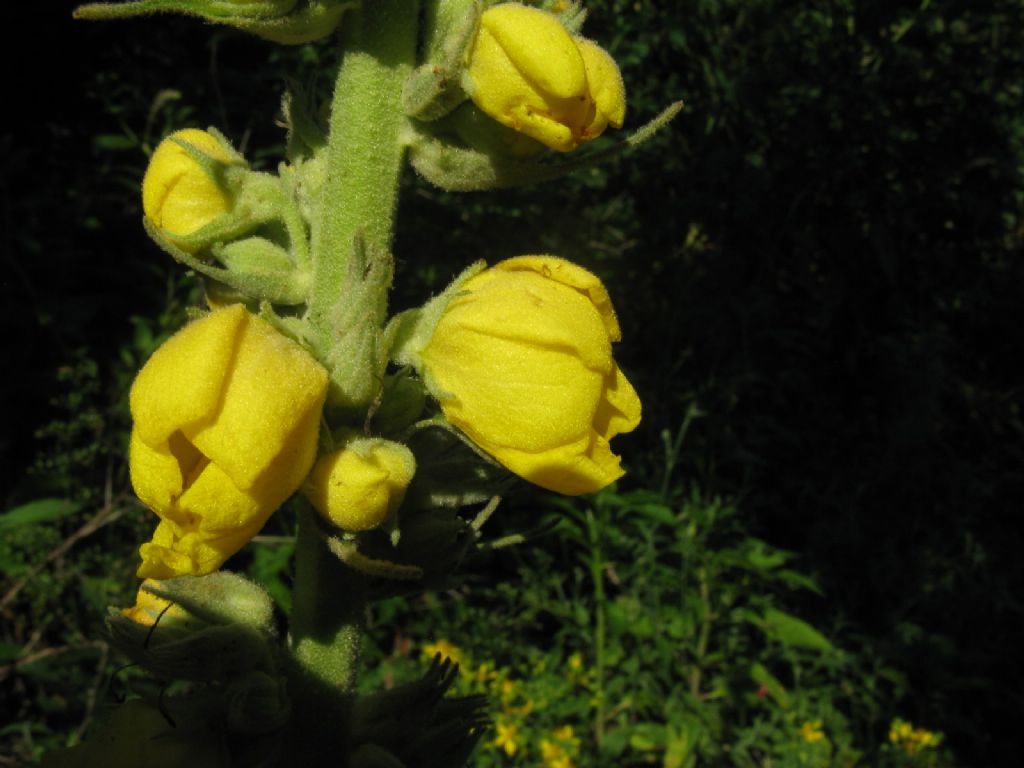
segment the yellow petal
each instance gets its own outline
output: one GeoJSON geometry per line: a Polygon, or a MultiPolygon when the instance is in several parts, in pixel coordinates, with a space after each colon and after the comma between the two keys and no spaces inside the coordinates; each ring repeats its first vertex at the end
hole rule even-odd
{"type": "Polygon", "coordinates": [[[616,364],[612,372],[605,380],[605,389],[594,418],[594,429],[600,435],[609,440],[617,434],[632,432],[638,425],[641,419],[641,402],[635,390],[616,364]]]}
{"type": "Polygon", "coordinates": [[[565,259],[547,255],[526,255],[506,259],[496,265],[493,269],[506,272],[528,271],[573,288],[585,294],[604,322],[610,342],[621,341],[621,330],[611,300],[606,288],[597,276],[584,268],[565,259]]]}
{"type": "Polygon", "coordinates": [[[587,131],[591,138],[599,135],[609,123],[616,128],[621,128],[624,122],[626,109],[625,88],[619,68],[613,58],[602,48],[594,42],[584,38],[576,38],[576,43],[585,64],[589,92],[597,107],[597,113],[602,119],[601,124],[595,124],[587,131]]]}
{"type": "Polygon", "coordinates": [[[321,408],[327,380],[326,370],[296,343],[281,335],[263,320],[243,311],[245,320],[237,335],[237,351],[224,386],[221,406],[214,419],[182,426],[182,431],[199,449],[224,471],[239,488],[248,489],[279,454],[295,428],[311,410],[321,408]]]}
{"type": "Polygon", "coordinates": [[[513,2],[492,7],[481,16],[480,26],[482,34],[490,37],[514,65],[516,70],[539,91],[559,99],[573,99],[584,93],[586,88],[586,72],[581,54],[566,30],[553,14],[513,2]]]}
{"type": "Polygon", "coordinates": [[[167,441],[175,431],[198,423],[214,415],[219,408],[225,382],[230,372],[240,328],[246,323],[247,313],[241,304],[213,312],[189,324],[157,349],[137,376],[130,393],[130,408],[140,439],[152,446],[157,446],[167,441]]]}

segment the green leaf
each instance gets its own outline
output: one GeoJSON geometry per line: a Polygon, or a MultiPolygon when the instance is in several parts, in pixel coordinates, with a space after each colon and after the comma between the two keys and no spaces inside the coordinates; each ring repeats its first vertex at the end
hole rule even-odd
{"type": "Polygon", "coordinates": [[[834,647],[828,639],[806,622],[787,613],[774,609],[766,609],[763,619],[764,623],[763,628],[768,635],[784,645],[791,647],[822,651],[833,651],[834,647]]]}
{"type": "Polygon", "coordinates": [[[0,516],[0,531],[6,531],[19,526],[49,523],[71,515],[78,511],[82,507],[78,503],[65,499],[50,498],[36,500],[10,510],[0,516]]]}
{"type": "Polygon", "coordinates": [[[23,650],[22,645],[4,642],[0,642],[0,664],[8,664],[15,661],[22,655],[23,650]]]}
{"type": "Polygon", "coordinates": [[[120,151],[137,149],[139,145],[138,141],[133,137],[117,134],[100,134],[94,138],[95,147],[99,149],[113,151],[120,151]]]}
{"type": "Polygon", "coordinates": [[[749,673],[751,678],[755,683],[764,688],[768,695],[772,697],[782,708],[788,708],[790,705],[790,698],[785,688],[779,680],[774,676],[759,662],[752,663],[749,673]]]}
{"type": "Polygon", "coordinates": [[[666,741],[666,729],[664,725],[653,723],[637,723],[630,731],[629,744],[632,749],[640,751],[650,751],[664,749],[666,741]]]}

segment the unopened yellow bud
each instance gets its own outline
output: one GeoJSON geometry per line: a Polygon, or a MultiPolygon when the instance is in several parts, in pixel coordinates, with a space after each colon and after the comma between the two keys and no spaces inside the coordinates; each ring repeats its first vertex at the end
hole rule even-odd
{"type": "Polygon", "coordinates": [[[376,438],[352,440],[343,447],[319,459],[304,486],[304,492],[316,509],[335,526],[351,532],[372,530],[380,525],[400,506],[407,488],[415,473],[415,460],[410,450],[402,444],[376,438]]]}
{"type": "Polygon", "coordinates": [[[553,13],[515,3],[493,6],[481,15],[479,31],[470,52],[467,73],[467,90],[478,107],[497,121],[559,151],[569,151],[599,135],[608,124],[621,125],[625,106],[624,91],[617,67],[611,57],[595,44],[582,38],[574,40],[553,13]]]}
{"type": "Polygon", "coordinates": [[[231,209],[230,195],[209,174],[177,141],[185,142],[213,159],[228,164],[234,159],[217,138],[208,132],[196,129],[185,129],[176,132],[161,142],[153,153],[143,180],[143,207],[146,218],[159,230],[171,238],[188,236],[231,209]]]}

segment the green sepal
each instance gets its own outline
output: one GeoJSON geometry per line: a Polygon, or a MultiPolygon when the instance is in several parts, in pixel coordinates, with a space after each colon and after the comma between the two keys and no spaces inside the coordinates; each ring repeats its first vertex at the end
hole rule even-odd
{"type": "Polygon", "coordinates": [[[173,12],[198,17],[211,22],[231,26],[271,41],[288,45],[301,44],[321,39],[333,33],[337,28],[345,11],[355,7],[358,3],[339,0],[305,0],[298,9],[296,0],[263,0],[259,2],[233,2],[229,0],[137,0],[123,3],[93,3],[80,6],[73,12],[74,19],[103,20],[130,18],[164,12],[173,12]]]}
{"type": "Polygon", "coordinates": [[[520,132],[501,124],[483,112],[471,102],[467,102],[430,128],[442,137],[446,134],[452,134],[460,143],[468,148],[490,156],[503,157],[522,160],[535,157],[548,150],[543,144],[520,132]]]}
{"type": "Polygon", "coordinates": [[[400,581],[420,581],[424,574],[422,567],[405,563],[399,563],[380,557],[370,557],[361,551],[356,540],[337,536],[330,536],[326,541],[329,550],[342,562],[349,567],[367,576],[375,578],[400,581]]]}
{"type": "Polygon", "coordinates": [[[571,35],[579,35],[588,13],[579,0],[573,0],[567,4],[564,0],[544,0],[538,5],[542,9],[556,15],[561,23],[571,35]]]}
{"type": "Polygon", "coordinates": [[[631,135],[608,149],[580,156],[570,160],[553,163],[530,162],[489,154],[447,141],[420,129],[410,146],[410,162],[420,175],[433,184],[448,191],[475,191],[535,184],[563,177],[575,171],[597,165],[641,144],[663,127],[682,109],[683,102],[676,102],[631,135]]]}
{"type": "Polygon", "coordinates": [[[167,253],[177,261],[204,276],[232,289],[254,301],[268,301],[274,303],[288,305],[300,304],[305,301],[309,285],[309,275],[295,270],[287,273],[265,272],[237,272],[210,264],[179,248],[176,244],[165,237],[162,232],[151,224],[148,219],[143,219],[143,226],[148,235],[167,253]]]}
{"type": "Polygon", "coordinates": [[[328,317],[330,347],[319,356],[330,374],[327,405],[345,417],[365,415],[366,409],[378,398],[387,362],[387,347],[383,329],[388,293],[393,278],[394,262],[389,251],[369,246],[360,230],[352,243],[345,281],[328,317]]]}
{"type": "Polygon", "coordinates": [[[164,627],[162,620],[150,627],[136,623],[117,609],[111,608],[106,623],[111,643],[132,660],[158,677],[167,680],[187,680],[199,682],[226,682],[253,669],[273,670],[275,666],[272,648],[267,636],[250,627],[239,624],[211,625],[187,632],[180,627],[164,627]]]}
{"type": "Polygon", "coordinates": [[[429,7],[427,24],[430,34],[426,47],[426,61],[411,73],[403,85],[402,106],[407,115],[422,121],[436,120],[449,113],[469,97],[462,85],[467,50],[474,40],[481,11],[480,2],[462,0],[449,0],[445,2],[435,2],[429,7]]]}
{"type": "Polygon", "coordinates": [[[186,611],[201,620],[213,624],[241,624],[272,637],[277,634],[273,600],[261,586],[241,575],[225,571],[219,571],[203,576],[182,576],[146,584],[140,587],[145,591],[180,605],[186,611]]]}
{"type": "Polygon", "coordinates": [[[389,322],[385,330],[384,337],[390,359],[399,364],[411,366],[423,375],[423,367],[420,355],[429,343],[440,320],[449,303],[457,296],[466,282],[486,268],[486,263],[482,260],[475,262],[460,273],[444,291],[421,307],[405,311],[394,316],[389,322]]]}
{"type": "MultiPolygon", "coordinates": [[[[490,723],[487,713],[488,700],[481,695],[452,698],[445,697],[457,677],[459,666],[436,655],[422,679],[388,690],[358,698],[353,708],[351,733],[353,744],[375,746],[366,754],[382,760],[385,753],[397,759],[397,765],[409,765],[418,768],[450,768],[464,765],[476,744],[490,723]]],[[[393,764],[369,762],[368,765],[388,766],[393,764]]]]}
{"type": "Polygon", "coordinates": [[[261,19],[275,18],[288,14],[296,4],[297,0],[253,0],[238,2],[234,0],[136,0],[132,2],[114,3],[91,3],[80,6],[74,10],[73,15],[75,19],[100,20],[120,18],[129,18],[161,12],[173,12],[197,16],[214,21],[224,19],[250,18],[261,19]]]}
{"type": "Polygon", "coordinates": [[[410,375],[412,371],[409,367],[403,367],[393,374],[385,375],[378,405],[370,414],[374,433],[386,436],[395,436],[403,433],[421,417],[426,403],[426,392],[423,383],[410,375]]]}
{"type": "Polygon", "coordinates": [[[282,98],[281,107],[287,129],[286,151],[288,159],[292,162],[311,157],[327,145],[327,131],[317,118],[313,105],[313,94],[294,82],[290,82],[288,89],[282,98]]]}

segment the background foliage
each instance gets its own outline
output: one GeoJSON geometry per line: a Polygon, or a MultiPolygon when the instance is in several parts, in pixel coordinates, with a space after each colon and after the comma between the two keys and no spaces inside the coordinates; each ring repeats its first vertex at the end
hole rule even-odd
{"type": "MultiPolygon", "coordinates": [[[[530,190],[451,196],[406,178],[398,233],[396,309],[419,303],[473,258],[553,251],[598,271],[610,286],[626,334],[618,356],[645,401],[645,422],[636,434],[616,440],[631,472],[615,491],[572,503],[522,490],[493,522],[495,536],[555,520],[555,531],[518,549],[482,553],[467,564],[464,589],[381,604],[374,613],[368,684],[386,684],[418,673],[425,648],[444,640],[464,656],[464,685],[494,693],[496,728],[479,756],[479,765],[1017,765],[1016,718],[1023,709],[1020,503],[1023,465],[1020,366],[1024,324],[1024,5],[1015,0],[790,3],[783,0],[592,1],[587,33],[612,49],[623,66],[635,126],[678,97],[688,104],[671,129],[628,157],[560,183],[530,190]],[[897,717],[946,737],[941,746],[913,749],[889,728],[897,717]]],[[[310,87],[328,88],[332,52],[325,47],[283,52],[236,34],[169,17],[107,25],[70,24],[70,3],[49,3],[24,22],[58,66],[51,75],[11,62],[17,116],[0,135],[5,340],[0,441],[2,595],[0,761],[28,765],[46,748],[80,737],[105,704],[143,684],[102,644],[102,610],[131,600],[136,545],[153,523],[130,496],[124,461],[127,386],[140,363],[181,320],[197,289],[141,233],[138,188],[148,151],[167,130],[184,125],[217,125],[257,163],[276,164],[284,134],[274,122],[285,73],[310,87]]],[[[268,538],[232,562],[264,580],[282,605],[288,601],[288,545],[268,538]]],[[[267,536],[289,534],[286,516],[277,516],[267,536]]]]}

